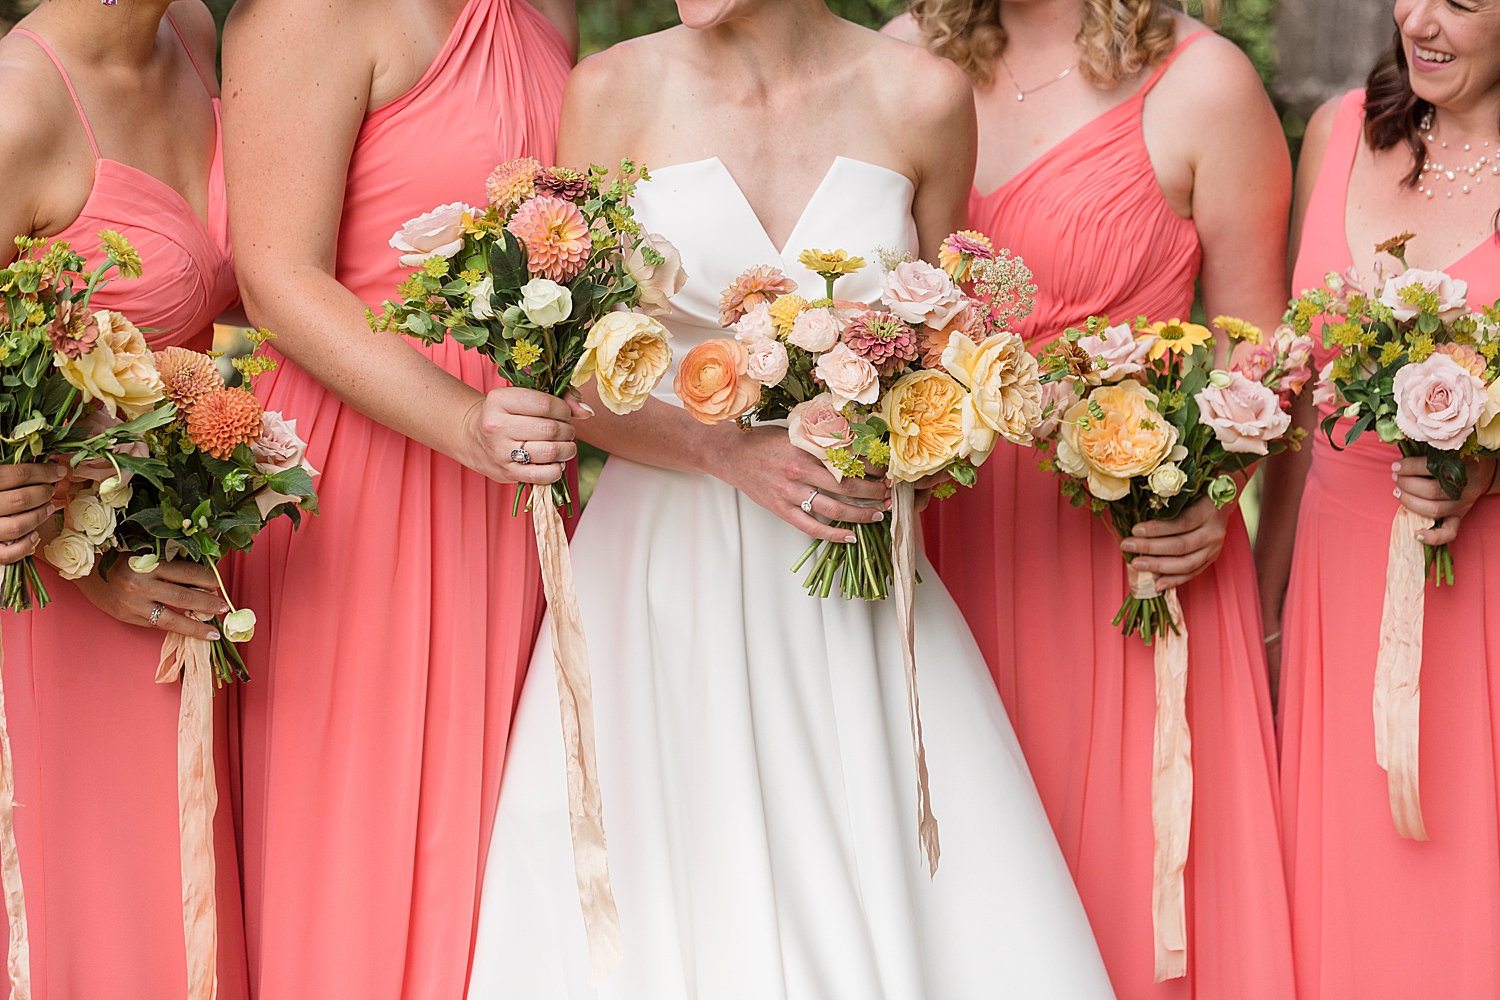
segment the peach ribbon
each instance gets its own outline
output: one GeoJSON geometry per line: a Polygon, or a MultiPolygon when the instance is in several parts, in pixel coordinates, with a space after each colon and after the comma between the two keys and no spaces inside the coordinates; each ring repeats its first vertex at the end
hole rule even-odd
{"type": "Polygon", "coordinates": [[[183,922],[187,961],[188,1000],[213,1000],[217,992],[217,929],[213,824],[218,798],[213,746],[213,708],[214,686],[211,642],[170,632],[164,641],[155,682],[162,684],[182,682],[178,729],[178,793],[183,922]]]}
{"type": "Polygon", "coordinates": [[[3,640],[0,640],[0,878],[9,928],[7,970],[12,989],[11,1000],[31,1000],[31,989],[29,967],[29,938],[23,886],[14,826],[14,771],[4,704],[3,679],[4,655],[3,640]]]}
{"type": "Polygon", "coordinates": [[[531,505],[544,587],[550,613],[550,627],[565,750],[570,820],[576,878],[591,958],[591,987],[597,987],[620,962],[623,952],[619,919],[610,883],[596,754],[589,662],[565,530],[556,508],[546,499],[548,492],[544,486],[531,505]]]}
{"type": "MultiPolygon", "coordinates": [[[[1188,657],[1188,634],[1176,588],[1170,588],[1163,595],[1175,629],[1153,641],[1156,706],[1153,745],[1151,802],[1154,839],[1152,902],[1155,956],[1155,983],[1187,975],[1187,954],[1184,876],[1190,842],[1193,784],[1191,737],[1186,715],[1186,696],[1188,657]]],[[[1159,596],[1153,573],[1126,568],[1132,596],[1144,600],[1159,596]]]]}
{"type": "Polygon", "coordinates": [[[931,877],[935,876],[939,864],[940,850],[938,826],[931,806],[928,772],[920,713],[914,641],[914,609],[917,533],[915,529],[914,486],[908,482],[896,482],[893,489],[893,589],[898,625],[901,634],[907,698],[916,769],[919,837],[931,877]]]}
{"type": "Polygon", "coordinates": [[[1401,506],[1392,522],[1387,572],[1373,695],[1376,762],[1387,772],[1390,809],[1399,836],[1419,841],[1427,840],[1419,798],[1419,716],[1426,577],[1423,545],[1416,537],[1417,532],[1431,527],[1434,522],[1401,506]]]}

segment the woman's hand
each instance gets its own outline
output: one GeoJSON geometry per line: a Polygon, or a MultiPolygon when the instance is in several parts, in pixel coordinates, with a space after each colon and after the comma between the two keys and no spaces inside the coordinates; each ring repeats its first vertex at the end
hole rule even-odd
{"type": "Polygon", "coordinates": [[[753,500],[808,536],[838,543],[853,543],[856,537],[846,529],[825,524],[802,510],[802,503],[812,497],[812,513],[833,521],[870,523],[882,520],[891,489],[885,480],[846,478],[840,483],[818,460],[790,443],[784,426],[762,426],[737,434],[732,446],[723,450],[711,474],[748,495],[753,500]],[[860,506],[844,502],[837,497],[874,501],[876,506],[860,506]]]}
{"type": "Polygon", "coordinates": [[[1425,457],[1405,457],[1392,465],[1392,478],[1396,483],[1395,495],[1404,507],[1421,516],[1442,521],[1441,525],[1417,533],[1416,538],[1431,547],[1451,543],[1457,536],[1460,523],[1478,498],[1490,489],[1496,475],[1496,459],[1489,456],[1465,461],[1468,472],[1466,484],[1458,501],[1450,499],[1438,481],[1429,474],[1425,457]]]}
{"type": "Polygon", "coordinates": [[[577,456],[576,434],[568,419],[587,419],[594,411],[576,399],[562,399],[535,390],[507,387],[494,389],[473,405],[466,416],[464,437],[468,444],[464,464],[500,483],[550,484],[562,478],[564,464],[577,456]],[[516,449],[524,449],[530,457],[530,463],[517,463],[511,455],[516,449]]]}
{"type": "Polygon", "coordinates": [[[190,618],[180,612],[191,611],[208,617],[228,613],[229,607],[220,595],[214,573],[207,567],[185,560],[160,563],[151,574],[141,574],[131,570],[123,558],[110,569],[107,581],[96,572],[75,582],[94,605],[117,620],[129,624],[168,631],[206,640],[217,640],[220,633],[209,623],[190,618]],[[163,608],[153,627],[151,616],[158,604],[163,608]]]}
{"type": "Polygon", "coordinates": [[[1121,551],[1136,555],[1131,561],[1132,568],[1155,574],[1157,590],[1161,592],[1187,583],[1206,569],[1218,558],[1225,540],[1231,508],[1217,509],[1209,498],[1204,497],[1189,506],[1176,518],[1146,521],[1134,526],[1132,537],[1121,542],[1121,551]]]}
{"type": "Polygon", "coordinates": [[[0,465],[0,566],[15,563],[34,553],[40,541],[38,529],[56,509],[52,503],[57,483],[67,474],[64,466],[49,464],[0,465]]]}

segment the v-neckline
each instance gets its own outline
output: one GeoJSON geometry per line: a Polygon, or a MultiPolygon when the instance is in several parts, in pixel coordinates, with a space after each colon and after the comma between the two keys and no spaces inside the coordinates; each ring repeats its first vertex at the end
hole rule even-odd
{"type": "Polygon", "coordinates": [[[1015,185],[1035,172],[1056,156],[1065,148],[1073,146],[1079,138],[1117,113],[1142,99],[1142,93],[1139,91],[1120,103],[1104,111],[1083,123],[1044,151],[1017,173],[987,193],[981,193],[975,185],[972,190],[981,201],[988,201],[1015,185]]]}
{"type": "Polygon", "coordinates": [[[735,192],[741,205],[764,241],[781,261],[785,261],[788,249],[794,246],[813,208],[844,162],[854,163],[880,170],[901,178],[911,187],[916,187],[905,174],[888,167],[840,155],[835,156],[815,189],[800,212],[783,246],[778,248],[766,228],[764,223],[733,174],[716,154],[703,159],[656,168],[651,172],[657,175],[675,169],[699,166],[710,163],[714,164],[735,192]]]}
{"type": "MultiPolygon", "coordinates": [[[[100,155],[95,164],[109,163],[118,168],[144,178],[166,192],[177,202],[187,215],[196,221],[203,232],[212,234],[211,226],[214,213],[215,172],[221,168],[222,146],[222,125],[219,98],[209,97],[214,111],[216,124],[214,154],[210,162],[209,180],[205,208],[206,217],[200,216],[196,209],[184,194],[168,182],[143,169],[110,157],[100,155]]],[[[95,180],[80,216],[84,215],[98,188],[97,166],[95,180]]]]}

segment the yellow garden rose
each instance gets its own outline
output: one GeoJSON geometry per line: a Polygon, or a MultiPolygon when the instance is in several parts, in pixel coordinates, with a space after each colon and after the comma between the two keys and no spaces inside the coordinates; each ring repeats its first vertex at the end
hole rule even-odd
{"type": "Polygon", "coordinates": [[[1148,475],[1173,453],[1178,437],[1177,429],[1149,406],[1157,401],[1154,393],[1131,379],[1120,383],[1100,387],[1066,412],[1058,440],[1057,463],[1066,474],[1087,479],[1089,491],[1100,500],[1115,501],[1129,494],[1131,477],[1148,475]]]}
{"type": "MultiPolygon", "coordinates": [[[[1032,444],[1032,432],[1041,422],[1041,390],[1036,359],[1026,351],[1023,339],[1014,333],[996,334],[977,345],[962,333],[952,333],[942,356],[943,367],[970,391],[966,421],[979,433],[989,430],[991,447],[996,433],[1017,445],[1032,444]]],[[[991,450],[977,437],[970,440],[974,450],[985,453],[991,450]]]]}
{"type": "Polygon", "coordinates": [[[1488,386],[1483,409],[1476,428],[1478,443],[1483,447],[1490,450],[1500,450],[1500,378],[1488,386]]]}
{"type": "Polygon", "coordinates": [[[668,330],[655,320],[639,313],[619,311],[607,313],[596,322],[590,330],[585,344],[585,351],[574,370],[571,385],[582,386],[592,377],[596,379],[601,400],[612,412],[623,415],[639,409],[664,376],[672,361],[668,330]]]}
{"type": "Polygon", "coordinates": [[[93,314],[100,332],[92,350],[72,360],[59,352],[54,360],[68,382],[80,390],[85,401],[98,399],[111,416],[132,419],[152,409],[163,397],[163,384],[156,370],[153,353],[140,332],[120,312],[100,311],[93,314]]]}
{"type": "Polygon", "coordinates": [[[905,375],[895,383],[881,401],[880,415],[890,428],[890,476],[897,481],[914,481],[944,468],[957,458],[965,457],[971,452],[965,434],[964,408],[969,395],[959,383],[946,373],[934,370],[922,370],[905,375]]]}

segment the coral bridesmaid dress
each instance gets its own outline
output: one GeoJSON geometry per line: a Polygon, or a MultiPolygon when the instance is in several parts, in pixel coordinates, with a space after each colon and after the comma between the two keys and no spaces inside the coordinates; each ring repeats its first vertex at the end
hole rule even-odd
{"type": "MultiPolygon", "coordinates": [[[[286,361],[256,389],[269,406],[296,420],[318,470],[321,512],[294,534],[280,521],[241,563],[238,594],[262,614],[262,627],[246,658],[252,675],[242,700],[242,817],[247,933],[253,987],[263,1000],[457,1000],[464,992],[478,898],[512,712],[544,608],[530,519],[511,517],[513,487],[503,487],[347,407],[309,374],[286,361]]],[[[433,64],[409,93],[367,115],[351,155],[337,255],[337,279],[372,307],[395,295],[405,273],[387,242],[405,221],[455,198],[482,205],[486,174],[501,161],[526,154],[550,163],[571,50],[557,30],[524,0],[470,0],[433,64]]],[[[450,342],[420,349],[444,369],[483,391],[501,385],[491,362],[450,342]]]]}
{"type": "MultiPolygon", "coordinates": [[[[1452,550],[1457,581],[1453,587],[1426,587],[1420,715],[1420,790],[1428,842],[1402,839],[1393,828],[1385,772],[1375,764],[1372,699],[1391,523],[1398,508],[1389,469],[1400,453],[1369,433],[1340,453],[1318,432],[1300,511],[1284,621],[1281,735],[1285,846],[1299,991],[1302,1000],[1405,1000],[1417,997],[1500,997],[1500,639],[1494,595],[1500,590],[1500,500],[1483,496],[1464,519],[1452,550]]],[[[1320,286],[1327,271],[1343,271],[1353,263],[1345,235],[1346,191],[1363,126],[1364,91],[1353,91],[1341,103],[1305,221],[1293,289],[1320,286]]],[[[1444,271],[1467,281],[1471,307],[1500,299],[1500,240],[1490,239],[1444,271]]]]}
{"type": "MultiPolygon", "coordinates": [[[[180,875],[177,770],[178,686],[153,683],[164,633],[115,621],[38,559],[53,602],[47,609],[6,617],[4,624],[6,706],[16,772],[16,827],[28,913],[33,998],[41,1000],[164,1000],[187,995],[180,875]]],[[[153,176],[101,155],[76,92],[73,99],[96,159],[95,183],[80,216],[58,235],[98,264],[98,232],[114,228],[132,241],[144,260],[143,278],[106,285],[93,299],[96,307],[121,310],[145,330],[152,347],[211,348],[213,319],[237,300],[221,163],[216,140],[206,223],[178,192],[153,176]]],[[[225,807],[216,816],[220,1000],[247,996],[238,871],[231,812],[225,807]]],[[[234,693],[224,692],[215,700],[217,753],[225,802],[228,789],[227,707],[234,693]]],[[[15,30],[46,50],[73,93],[65,68],[42,39],[24,28],[15,30]]]]}
{"type": "MultiPolygon", "coordinates": [[[[1191,640],[1187,711],[1193,738],[1194,806],[1187,871],[1188,976],[1155,986],[1152,910],[1153,836],[1150,787],[1155,703],[1152,649],[1110,624],[1126,593],[1125,564],[1116,538],[1104,522],[1060,497],[1055,476],[1037,469],[1038,452],[1001,443],[983,469],[976,488],[930,506],[924,521],[928,553],[961,608],[985,654],[1084,902],[1115,989],[1122,1000],[1185,998],[1276,1000],[1292,996],[1290,938],[1278,838],[1276,761],[1255,574],[1246,532],[1237,513],[1218,562],[1180,591],[1191,640]]],[[[1035,310],[1018,331],[1036,348],[1095,313],[1127,322],[1142,314],[1165,319],[1188,316],[1202,254],[1193,223],[1174,214],[1160,191],[1142,134],[1141,117],[1144,99],[1191,37],[1158,68],[1136,95],[1090,122],[992,194],[970,198],[971,223],[1025,259],[1039,289],[1035,310]]]]}

